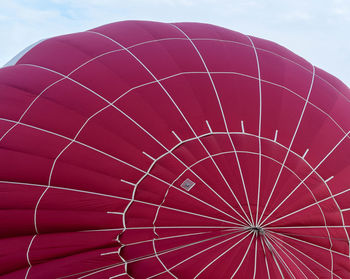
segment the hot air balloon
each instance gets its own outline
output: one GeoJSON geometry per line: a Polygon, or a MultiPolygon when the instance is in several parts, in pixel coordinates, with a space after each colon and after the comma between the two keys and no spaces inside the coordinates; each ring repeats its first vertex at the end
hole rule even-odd
{"type": "Polygon", "coordinates": [[[339,80],[276,43],[208,24],[125,21],[110,24],[83,32],[46,39],[28,48],[0,70],[0,273],[3,278],[297,278],[350,278],[349,228],[350,224],[350,89],[339,80]]]}

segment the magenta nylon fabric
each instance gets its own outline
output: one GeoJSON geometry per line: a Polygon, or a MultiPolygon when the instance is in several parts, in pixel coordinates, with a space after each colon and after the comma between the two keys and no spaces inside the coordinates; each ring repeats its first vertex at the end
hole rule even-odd
{"type": "Polygon", "coordinates": [[[89,31],[47,39],[30,50],[14,65],[0,68],[0,278],[284,278],[350,278],[349,246],[350,206],[350,89],[339,80],[275,43],[208,24],[126,21],[106,25],[89,31]]]}

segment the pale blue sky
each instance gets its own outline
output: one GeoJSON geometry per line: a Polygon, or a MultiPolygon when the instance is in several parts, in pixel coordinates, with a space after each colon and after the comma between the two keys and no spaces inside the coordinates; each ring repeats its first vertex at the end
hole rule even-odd
{"type": "Polygon", "coordinates": [[[336,76],[350,87],[350,0],[184,0],[1,0],[0,19],[0,65],[5,64],[20,51],[29,45],[39,40],[57,35],[81,31],[112,22],[131,19],[149,20],[169,22],[189,21],[206,22],[229,28],[237,31],[271,40],[281,44],[305,58],[312,63],[336,76]]]}

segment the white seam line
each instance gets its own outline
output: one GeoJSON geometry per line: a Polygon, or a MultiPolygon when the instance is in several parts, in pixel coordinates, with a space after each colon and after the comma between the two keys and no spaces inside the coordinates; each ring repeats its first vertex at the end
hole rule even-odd
{"type": "Polygon", "coordinates": [[[101,253],[100,256],[104,256],[109,255],[116,254],[119,252],[117,251],[113,251],[111,252],[101,253]]]}
{"type": "Polygon", "coordinates": [[[278,130],[275,131],[274,140],[272,141],[276,142],[277,140],[278,134],[278,130]]]}
{"type": "MultiPolygon", "coordinates": [[[[313,72],[311,82],[306,100],[302,110],[296,127],[291,140],[286,154],[283,161],[283,166],[286,162],[295,138],[297,134],[306,109],[308,104],[309,99],[313,88],[315,75],[315,68],[313,65],[313,72]]],[[[259,219],[259,223],[265,223],[263,222],[267,219],[266,218],[262,221],[261,221],[269,203],[275,190],[277,184],[279,180],[281,174],[283,170],[283,167],[281,167],[271,191],[268,198],[266,202],[263,210],[259,219]]]]}
{"type": "Polygon", "coordinates": [[[206,122],[206,123],[208,127],[210,133],[213,133],[212,129],[207,119],[206,122]]]}
{"type": "Polygon", "coordinates": [[[241,130],[243,134],[245,133],[244,124],[243,120],[241,120],[241,130]]]}
{"type": "Polygon", "coordinates": [[[181,138],[173,131],[172,130],[172,134],[176,137],[179,142],[182,142],[181,138]]]}
{"type": "Polygon", "coordinates": [[[335,177],[333,176],[332,176],[325,180],[325,182],[326,183],[333,179],[335,177]]]}
{"type": "Polygon", "coordinates": [[[107,211],[106,213],[109,214],[119,215],[123,215],[123,212],[107,211]]]}
{"type": "Polygon", "coordinates": [[[134,183],[130,182],[123,179],[120,179],[120,181],[127,184],[135,187],[137,185],[134,183]]]}
{"type": "Polygon", "coordinates": [[[27,264],[28,262],[28,267],[25,277],[25,279],[27,279],[29,272],[32,266],[29,256],[30,247],[31,247],[33,242],[37,235],[35,234],[32,238],[28,246],[26,254],[27,264]]]}
{"type": "Polygon", "coordinates": [[[259,213],[260,200],[261,182],[261,154],[262,150],[261,141],[261,134],[262,114],[262,94],[261,77],[260,66],[258,54],[256,49],[254,43],[250,37],[251,36],[247,36],[253,48],[255,54],[257,67],[258,74],[259,94],[259,124],[258,133],[259,139],[258,137],[259,143],[259,163],[258,182],[257,199],[256,212],[255,225],[258,225],[259,213]]]}
{"type": "MultiPolygon", "coordinates": [[[[228,133],[229,133],[227,122],[225,116],[219,96],[215,85],[211,75],[207,66],[201,54],[198,49],[194,43],[182,29],[177,26],[173,24],[170,24],[175,28],[180,31],[183,35],[185,35],[196,51],[202,62],[207,72],[217,99],[220,109],[221,113],[224,123],[227,134],[233,149],[236,150],[235,146],[231,138],[228,133]]],[[[243,175],[240,164],[237,154],[236,155],[236,159],[241,178],[247,202],[249,212],[251,220],[248,216],[243,208],[241,204],[234,193],[232,189],[227,182],[226,179],[224,179],[229,189],[233,195],[244,214],[247,219],[248,223],[252,224],[253,223],[253,219],[248,196],[243,175]]]]}
{"type": "Polygon", "coordinates": [[[304,160],[306,156],[309,151],[309,149],[306,149],[306,150],[303,155],[302,157],[304,160]]]}
{"type": "Polygon", "coordinates": [[[152,156],[148,154],[144,151],[141,153],[143,154],[153,161],[156,161],[156,159],[152,157],[152,156]]]}

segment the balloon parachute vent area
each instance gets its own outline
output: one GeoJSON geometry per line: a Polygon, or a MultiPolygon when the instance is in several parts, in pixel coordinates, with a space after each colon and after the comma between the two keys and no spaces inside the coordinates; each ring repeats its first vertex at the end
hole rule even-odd
{"type": "Polygon", "coordinates": [[[276,43],[209,24],[195,23],[169,23],[138,21],[123,21],[72,34],[42,40],[21,52],[0,70],[0,277],[6,279],[95,278],[188,279],[234,278],[247,279],[320,278],[344,279],[350,277],[350,89],[336,78],[276,43]]]}

